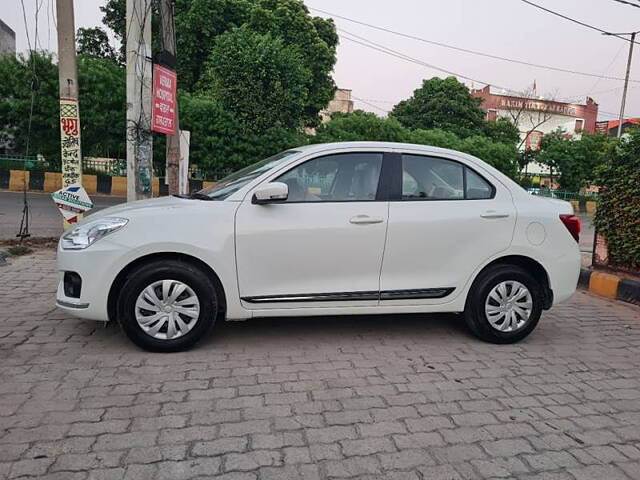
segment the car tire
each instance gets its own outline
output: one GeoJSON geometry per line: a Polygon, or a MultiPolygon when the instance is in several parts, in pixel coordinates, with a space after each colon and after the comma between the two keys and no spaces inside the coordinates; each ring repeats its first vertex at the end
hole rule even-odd
{"type": "Polygon", "coordinates": [[[543,291],[541,286],[537,280],[525,270],[515,265],[495,265],[480,273],[474,282],[467,298],[465,310],[465,320],[470,329],[476,336],[485,341],[497,344],[505,344],[518,342],[529,335],[536,327],[540,318],[544,301],[543,291]]]}
{"type": "Polygon", "coordinates": [[[190,263],[176,260],[163,260],[145,264],[130,272],[120,291],[118,302],[118,319],[127,336],[137,345],[145,350],[157,352],[173,352],[186,350],[190,348],[211,330],[219,310],[218,296],[213,282],[203,271],[190,263]]]}

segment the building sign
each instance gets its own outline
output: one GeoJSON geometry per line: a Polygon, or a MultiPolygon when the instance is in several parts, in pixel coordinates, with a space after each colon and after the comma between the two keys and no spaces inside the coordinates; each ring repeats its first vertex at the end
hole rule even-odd
{"type": "Polygon", "coordinates": [[[175,72],[159,65],[155,64],[153,73],[152,122],[152,130],[156,132],[171,135],[176,135],[176,101],[177,77],[175,72]]]}
{"type": "Polygon", "coordinates": [[[65,187],[81,182],[81,156],[80,133],[80,124],[78,104],[77,99],[60,98],[60,116],[61,150],[62,184],[65,187]]]}
{"type": "Polygon", "coordinates": [[[505,109],[528,110],[541,111],[551,113],[556,113],[561,115],[574,116],[576,115],[576,108],[567,104],[555,103],[544,101],[527,100],[517,99],[508,99],[502,98],[499,105],[505,109]]]}
{"type": "Polygon", "coordinates": [[[56,205],[66,221],[71,224],[78,222],[78,216],[91,209],[93,205],[86,191],[82,188],[80,184],[77,183],[63,188],[53,193],[52,197],[56,205]]]}

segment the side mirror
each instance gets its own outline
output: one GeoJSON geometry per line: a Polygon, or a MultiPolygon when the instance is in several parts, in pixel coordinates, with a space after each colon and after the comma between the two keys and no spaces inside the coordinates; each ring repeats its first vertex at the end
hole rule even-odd
{"type": "Polygon", "coordinates": [[[282,202],[286,201],[288,197],[288,185],[281,182],[272,182],[260,186],[255,190],[252,199],[252,203],[255,204],[261,205],[265,204],[282,202]]]}

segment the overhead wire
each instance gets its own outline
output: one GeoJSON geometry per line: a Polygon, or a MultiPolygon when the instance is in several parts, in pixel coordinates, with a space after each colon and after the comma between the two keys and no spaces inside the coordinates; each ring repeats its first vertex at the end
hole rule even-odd
{"type": "MultiPolygon", "coordinates": [[[[340,15],[317,8],[309,7],[312,10],[337,18],[374,29],[406,38],[437,46],[454,50],[470,54],[507,62],[519,64],[532,67],[565,73],[590,77],[600,78],[609,80],[624,81],[624,77],[609,76],[558,67],[530,62],[497,55],[469,49],[440,42],[401,32],[340,15]]],[[[640,80],[629,80],[631,81],[640,83],[640,80]]]]}
{"type": "Polygon", "coordinates": [[[636,8],[640,8],[640,4],[635,3],[624,0],[612,0],[614,1],[623,4],[635,7],[636,8]]]}
{"type": "MultiPolygon", "coordinates": [[[[529,0],[520,0],[522,2],[546,12],[564,19],[571,22],[604,34],[618,38],[623,40],[627,42],[633,42],[627,38],[622,35],[609,32],[600,28],[575,19],[532,2],[529,0]]],[[[639,42],[634,41],[633,43],[638,44],[639,42]]]]}
{"type": "Polygon", "coordinates": [[[380,111],[385,112],[383,113],[387,113],[391,110],[383,108],[374,104],[369,101],[353,96],[353,99],[380,111]]]}
{"type": "Polygon", "coordinates": [[[343,29],[337,29],[345,34],[341,37],[350,41],[397,58],[431,69],[438,71],[467,80],[481,84],[493,86],[508,91],[514,91],[510,89],[494,83],[468,76],[440,67],[410,56],[398,51],[377,43],[355,34],[348,32],[343,29]]]}

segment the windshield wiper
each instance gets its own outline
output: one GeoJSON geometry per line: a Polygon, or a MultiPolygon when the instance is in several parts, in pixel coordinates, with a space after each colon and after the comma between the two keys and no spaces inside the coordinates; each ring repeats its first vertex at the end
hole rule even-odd
{"type": "Polygon", "coordinates": [[[189,195],[182,194],[178,194],[172,195],[179,198],[188,199],[195,199],[207,201],[211,201],[215,199],[205,194],[203,194],[198,192],[194,192],[189,195]]]}
{"type": "Polygon", "coordinates": [[[203,194],[199,192],[194,192],[190,194],[188,198],[202,200],[208,201],[212,201],[214,199],[213,198],[205,194],[203,194]]]}

